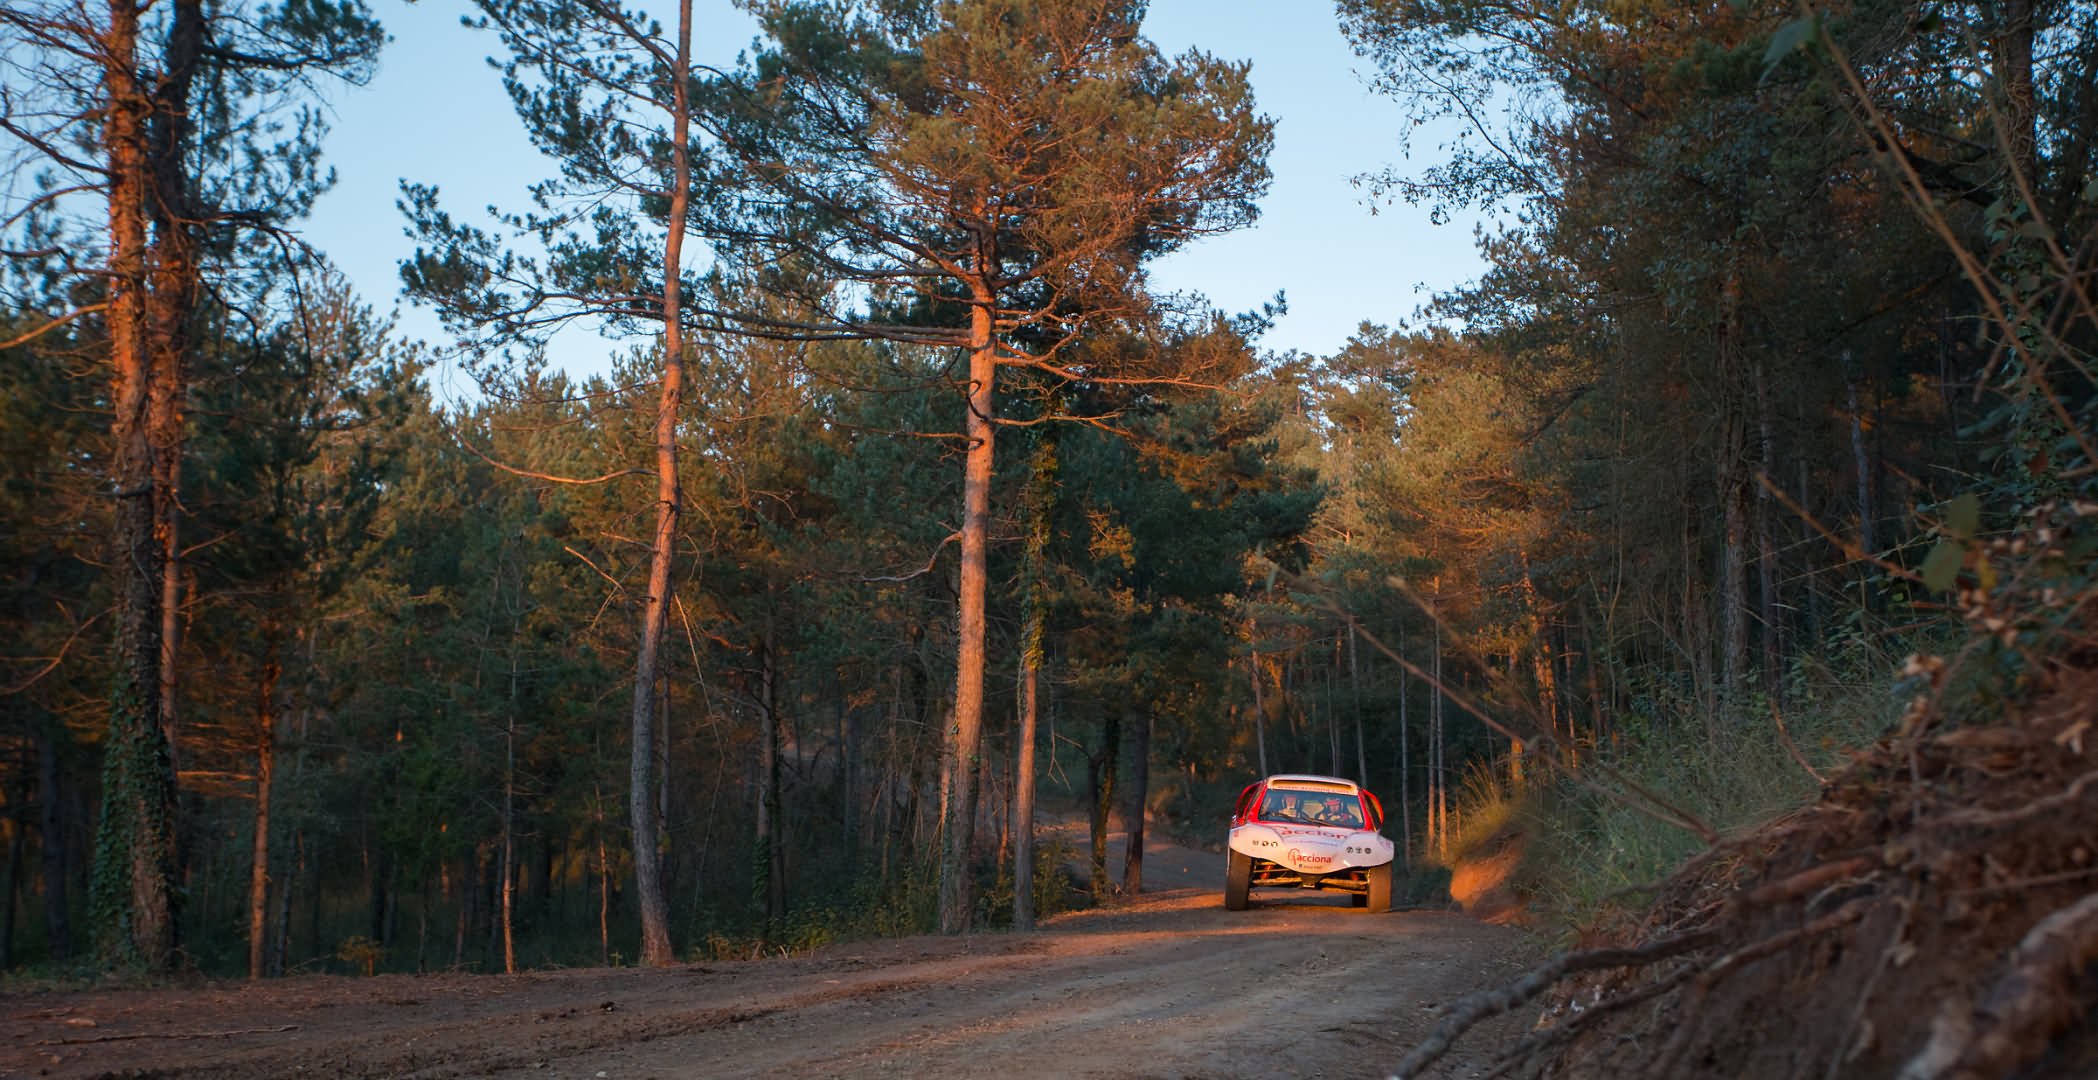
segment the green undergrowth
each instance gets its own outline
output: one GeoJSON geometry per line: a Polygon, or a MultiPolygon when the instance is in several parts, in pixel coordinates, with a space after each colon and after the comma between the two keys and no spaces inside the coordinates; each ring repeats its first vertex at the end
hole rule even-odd
{"type": "MultiPolygon", "coordinates": [[[[715,920],[703,929],[687,952],[689,960],[717,962],[801,955],[835,944],[933,933],[938,927],[938,885],[936,869],[928,864],[882,878],[869,874],[826,900],[791,910],[779,926],[769,927],[747,918],[733,922],[715,920]]],[[[1056,837],[1041,837],[1035,850],[1035,913],[1039,921],[1081,903],[1063,866],[1078,856],[1072,845],[1056,837]]],[[[1011,926],[1014,879],[1008,859],[1004,865],[978,867],[976,929],[1005,929],[1011,926]]]]}
{"type": "Polygon", "coordinates": [[[1825,778],[1855,749],[1884,734],[1907,700],[1898,683],[1899,655],[1885,643],[1859,640],[1797,665],[1789,672],[1778,710],[1762,692],[1707,708],[1657,689],[1638,698],[1638,708],[1622,718],[1616,738],[1582,747],[1576,776],[1534,764],[1519,791],[1494,772],[1476,771],[1461,789],[1457,830],[1440,862],[1453,867],[1492,853],[1497,845],[1520,842],[1524,851],[1510,886],[1528,901],[1542,931],[1561,934],[1594,924],[1611,909],[1638,906],[1646,891],[1705,845],[1694,833],[1642,808],[1651,805],[1638,791],[1724,835],[1757,825],[1812,802],[1825,778]]]}

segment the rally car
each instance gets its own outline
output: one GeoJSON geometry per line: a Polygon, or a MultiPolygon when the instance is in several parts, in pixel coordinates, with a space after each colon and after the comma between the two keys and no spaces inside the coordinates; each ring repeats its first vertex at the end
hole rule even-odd
{"type": "Polygon", "coordinates": [[[1351,893],[1353,904],[1377,912],[1390,911],[1395,845],[1379,833],[1383,812],[1376,798],[1353,781],[1327,776],[1285,774],[1271,776],[1246,788],[1236,802],[1229,834],[1225,908],[1243,911],[1254,886],[1340,890],[1351,893]]]}

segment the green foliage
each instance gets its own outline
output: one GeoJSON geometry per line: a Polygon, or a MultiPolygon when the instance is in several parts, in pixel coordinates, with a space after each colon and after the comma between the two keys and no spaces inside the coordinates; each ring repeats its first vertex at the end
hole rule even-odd
{"type": "MultiPolygon", "coordinates": [[[[1070,909],[1084,894],[1074,887],[1069,868],[1081,858],[1080,850],[1062,835],[1037,836],[1033,872],[1033,910],[1038,923],[1070,909]]],[[[980,882],[977,901],[977,926],[996,928],[1010,928],[1016,879],[1010,861],[997,867],[992,876],[980,882]]]]}
{"type": "Polygon", "coordinates": [[[351,937],[342,941],[336,953],[337,957],[357,970],[367,977],[373,976],[386,954],[386,949],[378,942],[360,935],[351,937]]]}
{"type": "MultiPolygon", "coordinates": [[[[1723,729],[1731,733],[1725,743],[1714,747],[1682,706],[1661,707],[1628,723],[1616,744],[1596,749],[1602,760],[1647,791],[1725,834],[1760,825],[1810,802],[1821,786],[1808,767],[1825,776],[1885,730],[1907,701],[1887,679],[1898,645],[1882,641],[1837,651],[1827,661],[1802,657],[1788,676],[1790,707],[1776,711],[1761,697],[1733,704],[1723,729]]],[[[1642,888],[1657,882],[1704,845],[1696,836],[1641,811],[1631,798],[1616,799],[1589,787],[1562,782],[1529,787],[1517,820],[1530,840],[1514,886],[1547,913],[1548,925],[1561,932],[1591,924],[1606,909],[1638,904],[1642,888]]]]}

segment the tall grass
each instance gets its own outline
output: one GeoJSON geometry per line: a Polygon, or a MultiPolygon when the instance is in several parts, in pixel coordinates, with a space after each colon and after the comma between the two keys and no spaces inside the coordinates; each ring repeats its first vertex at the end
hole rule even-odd
{"type": "MultiPolygon", "coordinates": [[[[1885,732],[1905,700],[1887,674],[1900,666],[1889,643],[1859,636],[1841,643],[1824,654],[1802,658],[1787,675],[1780,710],[1761,692],[1721,704],[1719,722],[1709,725],[1696,704],[1657,685],[1638,698],[1636,710],[1621,719],[1618,738],[1583,748],[1584,760],[1601,762],[1661,800],[1723,834],[1750,827],[1810,803],[1824,778],[1853,751],[1885,732]]],[[[1489,768],[1470,775],[1459,794],[1458,826],[1441,861],[1452,868],[1490,853],[1519,836],[1524,856],[1511,884],[1539,916],[1540,929],[1558,933],[1593,924],[1614,907],[1643,902],[1642,887],[1657,882],[1705,845],[1696,835],[1633,808],[1639,797],[1623,790],[1613,799],[1599,769],[1582,769],[1579,784],[1546,770],[1530,770],[1530,781],[1517,792],[1489,768]]]]}

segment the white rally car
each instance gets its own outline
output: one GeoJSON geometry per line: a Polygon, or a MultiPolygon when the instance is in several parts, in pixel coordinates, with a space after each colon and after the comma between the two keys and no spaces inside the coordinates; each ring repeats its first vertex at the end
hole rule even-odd
{"type": "Polygon", "coordinates": [[[1377,831],[1382,823],[1382,808],[1374,796],[1351,780],[1323,776],[1286,774],[1271,776],[1244,789],[1235,806],[1229,835],[1225,908],[1243,911],[1253,886],[1328,889],[1351,892],[1354,905],[1376,912],[1390,911],[1395,845],[1377,831]]]}

